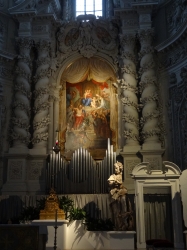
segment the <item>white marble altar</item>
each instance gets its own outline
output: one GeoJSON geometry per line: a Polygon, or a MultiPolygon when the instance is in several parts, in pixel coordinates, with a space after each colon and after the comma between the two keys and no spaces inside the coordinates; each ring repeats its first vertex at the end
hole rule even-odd
{"type": "Polygon", "coordinates": [[[55,223],[56,223],[57,227],[57,250],[61,250],[66,249],[66,243],[67,235],[66,237],[67,229],[67,225],[68,221],[66,220],[57,220],[59,221],[55,222],[55,220],[34,220],[33,222],[32,220],[32,225],[38,225],[39,227],[39,234],[42,235],[46,235],[46,250],[52,250],[54,249],[54,245],[55,227],[54,229],[55,223]]]}
{"type": "MultiPolygon", "coordinates": [[[[134,236],[136,232],[132,231],[87,231],[82,221],[75,221],[69,222],[66,220],[58,220],[57,223],[58,228],[57,231],[57,250],[64,250],[64,249],[68,250],[72,249],[76,250],[83,249],[87,250],[100,249],[104,250],[113,249],[119,249],[124,250],[126,249],[131,250],[135,249],[134,236]]],[[[39,235],[46,235],[46,250],[54,250],[54,238],[55,232],[54,228],[55,224],[55,220],[34,220],[31,225],[39,225],[39,235]]]]}

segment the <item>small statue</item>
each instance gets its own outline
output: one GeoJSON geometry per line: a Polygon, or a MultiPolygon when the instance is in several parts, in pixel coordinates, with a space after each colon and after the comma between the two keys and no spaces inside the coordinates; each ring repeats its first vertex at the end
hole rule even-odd
{"type": "Polygon", "coordinates": [[[127,188],[123,186],[122,181],[122,177],[123,165],[122,163],[117,161],[114,165],[114,167],[115,173],[109,177],[108,182],[110,189],[110,196],[111,202],[110,200],[110,205],[112,212],[112,219],[114,223],[115,227],[115,230],[119,231],[123,231],[132,230],[134,226],[133,219],[133,213],[131,204],[129,199],[127,195],[127,188]]]}

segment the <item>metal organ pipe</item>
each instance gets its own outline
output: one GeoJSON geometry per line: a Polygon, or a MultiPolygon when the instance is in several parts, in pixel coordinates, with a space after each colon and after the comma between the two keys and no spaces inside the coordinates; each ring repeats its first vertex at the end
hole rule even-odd
{"type": "Polygon", "coordinates": [[[113,145],[110,145],[110,139],[108,139],[108,143],[107,147],[106,154],[103,160],[98,162],[94,161],[89,151],[82,147],[76,150],[75,151],[70,162],[65,161],[61,156],[59,151],[58,155],[53,151],[51,152],[50,157],[50,162],[47,166],[46,173],[46,188],[50,188],[53,184],[57,189],[59,193],[75,192],[76,188],[76,183],[85,182],[86,183],[85,188],[85,192],[92,193],[104,193],[108,192],[108,185],[107,180],[113,172],[113,167],[116,160],[116,152],[113,152],[113,145]],[[68,178],[72,183],[71,185],[67,185],[68,178]],[[52,178],[54,178],[54,183],[52,183],[52,178]]]}

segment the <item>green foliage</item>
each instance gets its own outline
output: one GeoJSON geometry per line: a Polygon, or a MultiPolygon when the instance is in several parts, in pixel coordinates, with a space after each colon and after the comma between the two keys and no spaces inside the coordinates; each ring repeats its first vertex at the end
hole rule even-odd
{"type": "Polygon", "coordinates": [[[98,219],[92,218],[88,216],[85,221],[84,223],[86,227],[87,230],[90,231],[110,231],[114,230],[114,225],[112,221],[110,220],[112,219],[98,219]]]}
{"type": "Polygon", "coordinates": [[[37,202],[37,206],[39,210],[43,210],[45,207],[45,203],[47,198],[45,197],[41,198],[42,199],[35,201],[37,202]]]}
{"type": "Polygon", "coordinates": [[[39,215],[40,211],[38,207],[31,206],[27,206],[29,207],[26,207],[22,210],[20,218],[21,221],[30,221],[35,219],[39,219],[39,215]]]}
{"type": "Polygon", "coordinates": [[[73,208],[73,200],[67,196],[63,196],[59,198],[59,208],[64,210],[65,214],[66,214],[66,219],[67,217],[68,212],[70,212],[73,208]]]}
{"type": "Polygon", "coordinates": [[[71,207],[73,208],[69,211],[69,214],[68,218],[70,221],[75,220],[84,220],[86,217],[86,211],[83,209],[79,208],[75,208],[71,207]]]}

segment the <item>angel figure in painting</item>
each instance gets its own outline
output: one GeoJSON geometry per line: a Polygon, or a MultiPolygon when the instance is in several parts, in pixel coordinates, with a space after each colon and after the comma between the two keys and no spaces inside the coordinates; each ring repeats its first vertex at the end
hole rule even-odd
{"type": "Polygon", "coordinates": [[[123,231],[132,230],[134,226],[133,219],[133,213],[131,203],[128,197],[127,192],[127,188],[123,186],[122,181],[122,177],[123,165],[122,163],[117,161],[114,165],[114,169],[115,173],[110,176],[108,180],[108,182],[110,189],[110,206],[112,213],[112,219],[114,223],[115,229],[115,230],[119,231],[123,231]]]}

